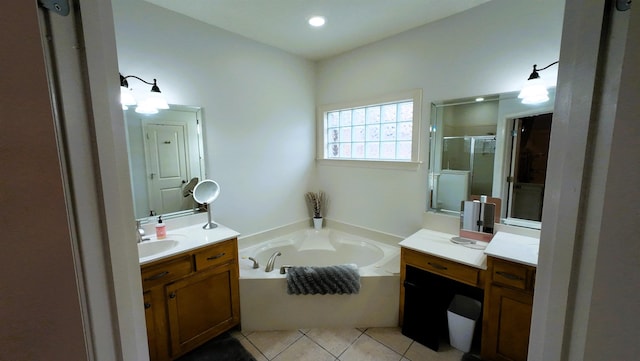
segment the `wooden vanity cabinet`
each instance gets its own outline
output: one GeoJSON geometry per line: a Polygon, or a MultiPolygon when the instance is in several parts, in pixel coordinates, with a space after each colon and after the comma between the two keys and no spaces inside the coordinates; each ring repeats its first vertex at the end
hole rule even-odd
{"type": "Polygon", "coordinates": [[[237,239],[231,239],[145,265],[141,267],[148,341],[151,360],[156,361],[172,360],[193,349],[212,338],[238,325],[240,321],[239,292],[239,277],[237,247],[237,239]]]}
{"type": "MultiPolygon", "coordinates": [[[[400,281],[399,323],[402,328],[402,334],[437,352],[444,337],[447,337],[447,310],[454,296],[460,294],[481,301],[483,298],[484,270],[436,256],[411,249],[402,246],[401,251],[400,281]]],[[[478,343],[480,336],[479,331],[475,342],[478,343]]]]}
{"type": "Polygon", "coordinates": [[[400,278],[401,286],[400,291],[399,314],[399,323],[401,326],[404,318],[405,292],[404,285],[406,278],[406,267],[410,266],[474,287],[482,289],[484,286],[484,271],[480,269],[465,265],[421,252],[403,247],[401,249],[401,270],[400,278]]]}
{"type": "Polygon", "coordinates": [[[529,339],[532,311],[536,267],[529,266],[492,257],[488,257],[488,273],[487,286],[485,290],[485,302],[483,322],[482,358],[487,360],[504,361],[526,361],[528,352],[529,339]]]}
{"type": "Polygon", "coordinates": [[[483,287],[481,280],[482,273],[480,269],[420,252],[409,249],[401,248],[401,264],[408,265],[419,268],[468,285],[481,288],[483,287]]]}

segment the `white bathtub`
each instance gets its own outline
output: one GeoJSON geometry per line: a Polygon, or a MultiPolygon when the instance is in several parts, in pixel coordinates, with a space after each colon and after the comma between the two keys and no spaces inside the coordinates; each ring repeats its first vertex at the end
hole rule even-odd
{"type": "Polygon", "coordinates": [[[247,331],[262,330],[286,330],[306,328],[357,327],[392,327],[398,325],[399,279],[400,247],[329,229],[320,230],[305,229],[246,248],[240,249],[240,289],[242,329],[247,331]],[[281,265],[308,266],[325,266],[352,263],[358,265],[361,278],[361,288],[359,294],[349,295],[288,295],[286,291],[286,276],[279,273],[281,265]],[[278,251],[283,254],[276,258],[274,270],[268,273],[264,271],[269,257],[278,251]],[[259,269],[252,269],[253,263],[248,257],[256,258],[260,265],[259,269]]]}

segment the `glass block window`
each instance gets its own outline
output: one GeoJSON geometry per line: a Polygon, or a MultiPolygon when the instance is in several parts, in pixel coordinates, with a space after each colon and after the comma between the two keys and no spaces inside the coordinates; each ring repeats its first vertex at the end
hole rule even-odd
{"type": "Polygon", "coordinates": [[[320,113],[322,124],[322,139],[323,149],[318,151],[322,159],[384,161],[406,162],[417,161],[418,155],[417,149],[419,132],[421,91],[413,91],[406,93],[387,97],[388,101],[379,101],[363,102],[356,105],[343,107],[336,105],[323,108],[320,113]]]}

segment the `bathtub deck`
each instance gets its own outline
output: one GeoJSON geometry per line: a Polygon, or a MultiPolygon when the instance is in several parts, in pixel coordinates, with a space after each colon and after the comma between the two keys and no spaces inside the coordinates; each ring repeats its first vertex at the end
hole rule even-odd
{"type": "Polygon", "coordinates": [[[293,330],[309,328],[341,328],[394,327],[398,325],[399,294],[400,281],[398,275],[374,277],[362,277],[360,293],[352,295],[287,295],[286,290],[286,280],[282,278],[272,279],[240,279],[241,309],[241,323],[243,331],[282,330],[293,330]]]}

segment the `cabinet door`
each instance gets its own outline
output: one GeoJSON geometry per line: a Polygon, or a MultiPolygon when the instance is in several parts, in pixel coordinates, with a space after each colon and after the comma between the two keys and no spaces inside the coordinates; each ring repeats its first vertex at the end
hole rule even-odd
{"type": "Polygon", "coordinates": [[[171,359],[169,354],[168,333],[166,322],[166,313],[164,287],[156,287],[144,292],[143,296],[149,353],[151,361],[167,361],[171,359]]]}
{"type": "Polygon", "coordinates": [[[143,294],[143,298],[145,313],[145,317],[147,333],[148,344],[150,360],[157,360],[157,348],[156,350],[157,339],[155,330],[156,328],[155,322],[154,315],[155,308],[153,307],[151,291],[148,291],[143,294]]]}
{"type": "Polygon", "coordinates": [[[490,308],[488,312],[488,327],[483,344],[483,358],[502,361],[527,361],[527,356],[532,312],[533,294],[493,285],[490,288],[490,308]]]}
{"type": "Polygon", "coordinates": [[[172,358],[178,356],[196,347],[239,323],[239,298],[238,275],[237,267],[233,264],[227,264],[207,271],[198,273],[166,286],[165,291],[166,295],[172,358]]]}

